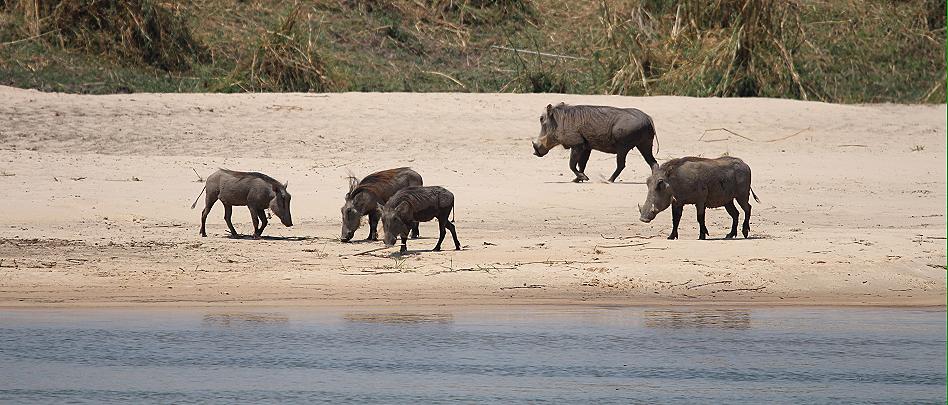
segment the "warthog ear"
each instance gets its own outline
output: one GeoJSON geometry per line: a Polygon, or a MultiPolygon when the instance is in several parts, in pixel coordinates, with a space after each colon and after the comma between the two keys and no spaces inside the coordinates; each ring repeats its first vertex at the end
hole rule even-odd
{"type": "Polygon", "coordinates": [[[283,188],[286,189],[288,186],[288,181],[283,184],[283,188]]]}
{"type": "Polygon", "coordinates": [[[657,162],[651,166],[652,172],[654,174],[658,172],[660,167],[660,166],[657,162]]]}
{"type": "Polygon", "coordinates": [[[548,104],[546,108],[547,115],[551,113],[553,109],[553,105],[552,104],[548,104]]]}

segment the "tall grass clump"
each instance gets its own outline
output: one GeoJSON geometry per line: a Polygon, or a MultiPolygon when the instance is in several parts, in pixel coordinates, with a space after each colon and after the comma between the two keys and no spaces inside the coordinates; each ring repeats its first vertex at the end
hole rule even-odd
{"type": "Polygon", "coordinates": [[[795,54],[803,42],[804,35],[797,11],[798,5],[794,1],[770,0],[686,0],[675,3],[656,0],[642,1],[614,5],[601,1],[599,20],[604,32],[601,49],[595,56],[610,74],[607,86],[609,92],[617,94],[685,94],[701,96],[789,96],[808,99],[808,86],[797,72],[795,54]]]}
{"type": "Polygon", "coordinates": [[[221,90],[260,92],[327,92],[334,90],[334,84],[329,71],[329,66],[320,54],[311,30],[306,26],[308,20],[300,7],[296,7],[279,22],[274,29],[266,31],[249,55],[240,60],[221,90]]]}
{"type": "Polygon", "coordinates": [[[7,0],[6,7],[20,16],[29,34],[40,36],[51,45],[129,61],[136,61],[167,71],[182,71],[190,69],[192,63],[206,59],[208,54],[206,49],[193,35],[181,5],[173,2],[158,2],[151,0],[128,0],[118,1],[96,0],[7,0]]]}

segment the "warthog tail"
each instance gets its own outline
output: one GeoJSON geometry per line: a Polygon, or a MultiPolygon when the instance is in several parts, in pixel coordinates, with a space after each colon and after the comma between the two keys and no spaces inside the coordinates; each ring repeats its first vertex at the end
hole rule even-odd
{"type": "Polygon", "coordinates": [[[659,153],[660,149],[660,144],[654,124],[650,116],[649,118],[649,122],[652,128],[652,135],[655,142],[656,147],[655,148],[655,152],[656,156],[659,153]]]}
{"type": "Polygon", "coordinates": [[[191,207],[191,209],[193,209],[195,208],[198,201],[205,191],[206,189],[206,183],[193,203],[191,207]]]}
{"type": "Polygon", "coordinates": [[[754,192],[752,188],[750,188],[751,193],[753,197],[756,202],[760,203],[760,201],[754,192]]]}

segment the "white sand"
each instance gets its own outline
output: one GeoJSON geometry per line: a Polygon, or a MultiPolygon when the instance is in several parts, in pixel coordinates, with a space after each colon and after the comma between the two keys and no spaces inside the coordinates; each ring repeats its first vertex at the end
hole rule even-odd
{"type": "MultiPolygon", "coordinates": [[[[946,290],[946,106],[842,105],[767,99],[638,98],[607,96],[462,94],[268,94],[262,95],[148,94],[92,96],[54,94],[0,87],[0,207],[0,305],[244,302],[271,303],[565,303],[582,301],[605,304],[674,303],[945,305],[946,290]],[[707,212],[711,240],[699,241],[693,206],[686,207],[678,241],[665,240],[671,226],[669,209],[648,224],[640,223],[635,205],[644,201],[647,166],[635,150],[617,185],[602,182],[614,170],[614,156],[594,152],[587,171],[593,183],[572,184],[567,151],[558,148],[542,159],[533,156],[530,142],[538,133],[538,116],[547,103],[559,102],[635,106],[654,116],[661,145],[659,161],[686,155],[717,156],[726,153],[743,158],[753,169],[753,188],[763,202],[755,204],[750,240],[722,240],[731,222],[723,208],[707,212]],[[409,249],[422,251],[399,259],[389,256],[395,249],[348,257],[382,243],[338,243],[346,170],[359,174],[406,165],[416,168],[428,185],[443,185],[456,194],[456,223],[464,251],[429,252],[438,233],[434,222],[421,225],[423,239],[409,241],[409,249]],[[200,209],[188,209],[202,187],[191,168],[206,176],[218,167],[260,171],[289,182],[295,226],[287,229],[274,220],[265,234],[289,240],[228,240],[219,203],[209,218],[207,239],[198,237],[200,209]],[[721,131],[703,132],[712,128],[727,128],[755,142],[721,131]]],[[[235,206],[234,223],[243,234],[252,232],[248,210],[235,206]]],[[[355,236],[363,239],[368,231],[365,225],[355,236]]]]}

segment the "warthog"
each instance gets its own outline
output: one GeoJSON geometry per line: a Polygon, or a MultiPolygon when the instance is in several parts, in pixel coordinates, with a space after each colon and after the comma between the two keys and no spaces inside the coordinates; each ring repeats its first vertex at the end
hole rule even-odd
{"type": "Polygon", "coordinates": [[[445,227],[451,231],[456,250],[461,249],[454,225],[448,218],[454,207],[454,196],[450,191],[438,186],[429,187],[409,187],[401,190],[391,197],[382,209],[382,220],[384,228],[384,242],[386,246],[394,246],[397,237],[401,238],[401,253],[407,252],[407,237],[410,225],[419,222],[426,222],[437,217],[439,224],[439,239],[433,250],[440,251],[442,242],[446,234],[445,227]]]}
{"type": "MultiPolygon", "coordinates": [[[[407,167],[375,172],[360,181],[354,177],[349,177],[350,189],[345,198],[345,203],[341,210],[342,218],[341,240],[347,242],[353,238],[355,231],[359,228],[362,216],[369,215],[370,230],[367,240],[378,240],[377,225],[381,216],[380,204],[384,205],[393,194],[406,187],[423,185],[422,177],[418,173],[407,167]]],[[[419,237],[418,224],[414,223],[412,229],[412,238],[419,237]]]]}
{"type": "Polygon", "coordinates": [[[202,213],[200,235],[206,237],[205,225],[207,217],[211,209],[218,199],[224,204],[224,219],[231,233],[231,237],[239,237],[231,221],[232,206],[245,206],[249,208],[254,228],[253,239],[259,239],[268,222],[266,214],[264,210],[268,208],[278,217],[285,226],[289,227],[293,225],[290,210],[290,202],[291,196],[286,190],[288,183],[281,184],[276,180],[266,175],[255,172],[240,172],[223,169],[219,169],[207,178],[205,186],[192,205],[191,209],[195,207],[201,195],[206,190],[206,204],[202,213]],[[263,224],[258,229],[258,222],[263,224]]]}
{"type": "Polygon", "coordinates": [[[732,200],[737,200],[745,214],[742,230],[744,237],[748,237],[750,226],[751,207],[748,196],[753,195],[755,201],[760,202],[751,188],[751,168],[740,159],[726,156],[715,159],[695,157],[686,157],[670,160],[659,166],[653,166],[653,172],[647,180],[648,195],[644,206],[639,205],[641,222],[650,222],[660,212],[672,205],[672,214],[673,230],[667,239],[677,239],[679,222],[685,204],[695,204],[697,209],[697,219],[700,226],[700,239],[704,239],[709,232],[705,225],[705,208],[725,207],[733,219],[731,230],[725,237],[729,239],[736,236],[739,213],[732,200]]]}
{"type": "Polygon", "coordinates": [[[633,148],[637,148],[650,167],[658,163],[652,153],[652,143],[657,140],[652,118],[638,109],[580,105],[572,106],[561,103],[555,106],[549,104],[540,118],[541,129],[539,137],[533,142],[534,154],[541,158],[557,145],[571,150],[570,161],[570,168],[576,176],[574,183],[589,180],[584,171],[592,150],[617,154],[617,166],[609,181],[614,182],[625,167],[626,157],[633,148]]]}

